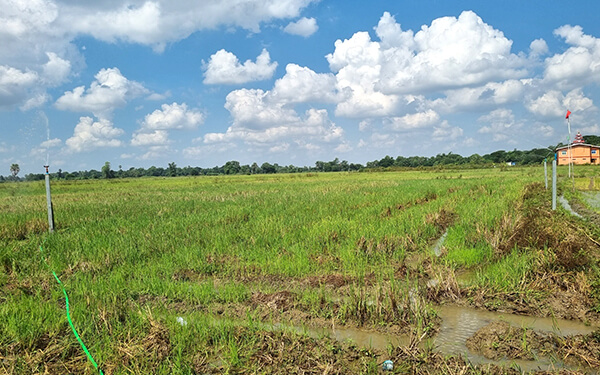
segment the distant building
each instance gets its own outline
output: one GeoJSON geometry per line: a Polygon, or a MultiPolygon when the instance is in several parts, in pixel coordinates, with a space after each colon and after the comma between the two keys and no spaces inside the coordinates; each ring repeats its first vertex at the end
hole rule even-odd
{"type": "Polygon", "coordinates": [[[574,140],[571,144],[569,150],[569,146],[564,146],[556,149],[557,161],[558,165],[568,165],[570,160],[571,160],[573,164],[596,164],[600,165],[600,146],[586,144],[581,134],[578,132],[574,140]]]}

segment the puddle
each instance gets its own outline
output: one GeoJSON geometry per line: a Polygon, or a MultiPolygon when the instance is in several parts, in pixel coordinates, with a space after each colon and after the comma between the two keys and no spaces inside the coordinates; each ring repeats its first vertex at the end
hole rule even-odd
{"type": "Polygon", "coordinates": [[[558,199],[564,209],[571,213],[573,215],[581,218],[582,216],[573,210],[569,203],[564,196],[561,195],[558,199]]]}
{"type": "Polygon", "coordinates": [[[519,360],[507,360],[494,361],[477,354],[470,352],[466,346],[466,340],[481,328],[494,321],[505,321],[513,326],[527,328],[543,332],[552,332],[561,336],[593,333],[599,327],[587,326],[580,322],[560,319],[544,318],[499,313],[463,307],[457,306],[440,306],[439,315],[442,319],[440,332],[435,338],[436,349],[444,354],[463,355],[472,363],[477,364],[482,363],[494,363],[504,365],[518,364],[522,371],[545,370],[566,367],[561,362],[552,362],[547,358],[543,357],[535,361],[519,360]]]}
{"type": "MultiPolygon", "coordinates": [[[[527,328],[543,332],[552,332],[561,336],[593,333],[598,327],[586,325],[580,322],[558,319],[533,317],[493,312],[466,307],[450,305],[438,307],[438,312],[442,321],[439,332],[433,339],[435,350],[445,355],[461,355],[473,364],[484,364],[491,363],[508,366],[518,366],[522,371],[549,370],[564,368],[574,369],[574,367],[569,367],[558,361],[552,362],[549,358],[543,357],[535,361],[506,359],[500,360],[490,360],[481,355],[471,352],[466,346],[466,340],[483,327],[494,321],[505,321],[513,326],[527,328]]],[[[408,345],[410,338],[406,335],[392,335],[355,328],[321,328],[299,327],[282,324],[274,324],[271,329],[288,329],[315,338],[330,337],[341,342],[350,342],[359,347],[379,350],[386,354],[388,346],[408,345]]],[[[587,368],[588,373],[597,373],[587,368]]]]}
{"type": "Polygon", "coordinates": [[[370,349],[376,349],[385,353],[390,345],[395,346],[404,345],[408,345],[409,341],[408,336],[390,335],[358,328],[340,328],[336,327],[332,328],[323,328],[301,327],[292,326],[281,324],[274,324],[273,329],[288,329],[298,333],[304,334],[313,338],[330,337],[338,341],[348,343],[353,343],[358,347],[370,349]]]}

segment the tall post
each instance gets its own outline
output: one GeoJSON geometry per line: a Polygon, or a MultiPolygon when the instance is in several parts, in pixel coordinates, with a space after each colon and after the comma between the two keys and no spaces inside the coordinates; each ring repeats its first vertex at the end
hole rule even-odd
{"type": "Polygon", "coordinates": [[[554,159],[552,163],[552,210],[556,210],[556,204],[557,196],[556,198],[557,192],[557,182],[556,163],[556,159],[554,159]]]}
{"type": "Polygon", "coordinates": [[[568,161],[569,169],[569,175],[567,176],[571,177],[572,173],[574,173],[574,171],[572,171],[573,166],[572,165],[572,159],[571,130],[570,119],[569,115],[570,115],[569,111],[568,111],[566,119],[567,119],[568,127],[568,131],[569,135],[568,140],[568,149],[569,163],[568,161]]]}
{"type": "Polygon", "coordinates": [[[44,166],[46,170],[45,179],[46,192],[47,202],[48,217],[49,227],[49,232],[52,233],[54,232],[54,220],[52,203],[51,199],[50,184],[49,166],[45,165],[47,166],[44,166]]]}
{"type": "Polygon", "coordinates": [[[544,162],[544,171],[545,187],[546,191],[548,188],[548,182],[547,165],[547,160],[545,157],[544,162]]]}

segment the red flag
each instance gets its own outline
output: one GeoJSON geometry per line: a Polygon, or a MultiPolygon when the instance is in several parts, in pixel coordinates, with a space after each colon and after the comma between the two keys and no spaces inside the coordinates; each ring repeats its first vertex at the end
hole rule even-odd
{"type": "Polygon", "coordinates": [[[567,110],[566,117],[564,118],[568,119],[571,113],[571,111],[567,110]]]}

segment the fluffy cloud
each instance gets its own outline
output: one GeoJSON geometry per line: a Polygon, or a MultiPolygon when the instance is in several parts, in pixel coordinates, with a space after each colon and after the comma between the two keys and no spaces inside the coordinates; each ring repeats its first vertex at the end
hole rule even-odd
{"type": "Polygon", "coordinates": [[[131,143],[134,146],[147,146],[162,145],[166,145],[170,143],[168,136],[168,132],[164,130],[157,130],[150,132],[138,132],[133,135],[131,143]]]}
{"type": "Polygon", "coordinates": [[[459,111],[485,107],[494,107],[500,105],[515,103],[521,101],[530,88],[531,90],[531,84],[526,80],[508,80],[503,82],[491,82],[481,86],[455,89],[445,91],[445,97],[436,99],[428,104],[433,108],[442,112],[453,113],[459,111]]]}
{"type": "Polygon", "coordinates": [[[446,141],[450,140],[453,141],[458,139],[462,137],[464,132],[462,128],[458,127],[453,127],[449,125],[447,121],[445,121],[439,126],[434,128],[432,135],[433,140],[438,141],[446,141]]]}
{"type": "Polygon", "coordinates": [[[59,12],[58,7],[53,1],[45,0],[0,0],[0,46],[0,67],[13,72],[18,71],[33,78],[28,85],[14,86],[5,82],[0,84],[0,107],[11,108],[16,105],[23,110],[34,108],[49,100],[45,90],[63,83],[71,73],[72,65],[71,60],[79,61],[77,53],[73,50],[61,31],[57,30],[56,22],[59,12]]]}
{"type": "Polygon", "coordinates": [[[557,117],[564,116],[568,108],[573,112],[581,112],[596,109],[591,99],[585,97],[581,89],[574,89],[565,96],[559,91],[555,90],[551,90],[536,98],[531,100],[526,104],[526,108],[531,112],[539,116],[546,117],[557,117]]]}
{"type": "Polygon", "coordinates": [[[600,66],[597,62],[600,58],[600,39],[584,34],[581,26],[574,26],[566,25],[555,30],[554,34],[564,39],[571,47],[561,54],[556,54],[545,61],[544,81],[555,84],[560,88],[572,88],[584,85],[590,82],[600,83],[600,66]]]}
{"type": "Polygon", "coordinates": [[[281,78],[276,81],[270,95],[283,103],[329,102],[336,102],[340,96],[335,89],[336,80],[334,75],[330,74],[319,74],[306,67],[302,67],[295,64],[288,64],[286,67],[286,74],[281,78]]]}
{"type": "MultiPolygon", "coordinates": [[[[483,85],[493,81],[509,80],[515,82],[528,73],[527,68],[530,64],[528,58],[511,53],[512,42],[500,31],[483,22],[474,12],[465,11],[458,17],[445,17],[434,20],[430,26],[425,25],[415,34],[411,31],[403,31],[390,14],[385,12],[375,29],[379,41],[373,41],[367,32],[357,32],[349,39],[335,42],[335,51],[326,56],[332,71],[336,73],[337,89],[347,95],[345,100],[339,103],[335,111],[337,115],[354,117],[389,116],[403,110],[404,95],[421,95],[442,90],[452,90],[483,85]]],[[[541,51],[540,42],[533,46],[541,51]]]]}
{"type": "Polygon", "coordinates": [[[160,110],[156,110],[146,116],[141,124],[140,129],[133,134],[131,144],[134,146],[165,146],[171,143],[168,136],[170,130],[194,130],[204,122],[204,116],[198,109],[188,109],[186,103],[179,104],[175,102],[171,104],[163,104],[160,110]]]}
{"type": "Polygon", "coordinates": [[[137,82],[129,80],[121,74],[118,68],[112,68],[110,69],[102,69],[96,74],[95,79],[87,90],[82,86],[78,87],[71,91],[67,91],[57,100],[55,104],[58,109],[65,110],[91,112],[97,117],[109,117],[116,108],[124,107],[128,100],[150,93],[149,91],[137,82]]]}
{"type": "Polygon", "coordinates": [[[432,110],[427,110],[429,111],[418,113],[412,114],[408,114],[402,117],[397,117],[386,119],[385,128],[396,131],[404,131],[417,129],[422,128],[429,127],[439,122],[440,118],[439,114],[432,110]]]}
{"type": "Polygon", "coordinates": [[[28,90],[34,86],[38,79],[37,73],[28,71],[26,72],[7,66],[0,66],[0,107],[4,107],[8,108],[19,103],[26,98],[28,90]]]}
{"type": "MultiPolygon", "coordinates": [[[[241,2],[237,0],[178,1],[154,0],[104,0],[89,2],[78,2],[59,0],[0,0],[0,66],[8,70],[13,69],[24,74],[37,74],[37,80],[29,86],[0,85],[0,108],[19,106],[24,110],[35,108],[48,100],[45,89],[63,84],[72,71],[76,72],[85,65],[83,58],[72,41],[81,36],[88,36],[108,42],[120,41],[151,46],[157,52],[162,52],[167,44],[183,39],[197,31],[222,27],[239,27],[259,33],[261,23],[282,19],[296,18],[305,7],[315,0],[249,0],[241,2]]],[[[64,98],[64,107],[99,110],[100,104],[82,103],[76,92],[71,92],[72,98],[64,98]]]]}
{"type": "Polygon", "coordinates": [[[250,0],[246,1],[232,0],[178,1],[157,0],[153,1],[141,0],[134,0],[127,3],[116,1],[98,1],[85,6],[65,5],[61,8],[61,18],[73,22],[71,28],[77,32],[91,35],[98,39],[112,42],[118,40],[149,45],[160,52],[166,43],[184,39],[195,31],[223,26],[239,27],[255,32],[259,32],[261,23],[273,20],[297,17],[302,9],[314,0],[250,0]]]}
{"type": "Polygon", "coordinates": [[[234,54],[223,49],[212,55],[206,67],[204,84],[240,84],[255,81],[270,79],[275,71],[278,62],[271,62],[269,53],[265,48],[257,58],[255,62],[248,60],[242,64],[234,54]]]}
{"type": "Polygon", "coordinates": [[[161,105],[161,110],[156,110],[146,116],[142,124],[142,128],[151,130],[186,129],[194,129],[204,121],[204,115],[199,111],[195,109],[188,109],[187,105],[183,102],[181,105],[174,102],[170,105],[166,104],[161,105]]]}
{"type": "Polygon", "coordinates": [[[77,153],[81,152],[85,152],[99,148],[112,147],[118,147],[124,144],[117,138],[124,134],[123,130],[113,126],[112,122],[106,119],[100,119],[95,122],[91,117],[81,117],[79,122],[75,127],[73,136],[66,140],[68,151],[77,153]]]}
{"type": "Polygon", "coordinates": [[[381,76],[381,62],[382,56],[379,43],[372,42],[368,33],[364,32],[354,33],[352,38],[348,40],[335,42],[335,52],[326,56],[332,71],[336,73],[336,87],[339,92],[343,93],[346,99],[337,104],[336,115],[351,117],[385,116],[394,114],[401,99],[395,95],[388,95],[376,90],[375,86],[379,83],[381,76]]]}
{"type": "Polygon", "coordinates": [[[279,123],[289,123],[296,122],[298,118],[296,112],[292,109],[284,106],[284,103],[270,100],[269,93],[259,89],[240,89],[227,94],[225,108],[230,112],[234,119],[234,124],[250,124],[254,127],[266,128],[279,123]]]}
{"type": "Polygon", "coordinates": [[[548,46],[544,39],[536,39],[530,43],[530,53],[534,56],[538,56],[546,54],[548,51],[548,46]]]}
{"type": "Polygon", "coordinates": [[[510,109],[501,108],[491,112],[488,114],[480,117],[477,121],[488,124],[481,127],[478,131],[478,133],[485,134],[492,134],[492,141],[502,141],[514,138],[514,130],[520,128],[520,124],[516,123],[514,115],[510,109]]]}
{"type": "Polygon", "coordinates": [[[22,110],[27,110],[41,105],[46,102],[49,98],[44,89],[50,87],[54,87],[64,82],[71,72],[71,66],[70,62],[61,58],[53,52],[46,53],[47,61],[43,64],[34,66],[35,70],[29,69],[21,70],[10,66],[0,65],[0,108],[3,107],[9,108],[15,105],[20,105],[22,110]]]}
{"type": "Polygon", "coordinates": [[[233,118],[233,124],[223,133],[207,133],[202,140],[206,144],[241,142],[254,147],[263,147],[273,150],[281,150],[281,145],[285,143],[293,143],[298,147],[306,147],[309,143],[313,148],[324,143],[340,142],[343,138],[343,129],[337,126],[329,119],[328,112],[323,109],[308,109],[303,116],[298,115],[294,109],[287,107],[285,101],[278,101],[277,96],[268,91],[242,89],[231,92],[227,97],[225,106],[230,112],[233,118]]]}
{"type": "Polygon", "coordinates": [[[315,33],[318,29],[318,26],[316,20],[317,19],[304,17],[299,20],[295,22],[291,22],[284,28],[284,32],[295,35],[303,36],[304,37],[308,37],[315,33]]]}
{"type": "Polygon", "coordinates": [[[512,42],[505,37],[502,32],[485,23],[473,11],[465,11],[458,17],[444,17],[434,20],[430,26],[424,26],[412,37],[412,32],[401,32],[400,27],[388,13],[384,14],[376,28],[377,34],[383,42],[381,80],[380,85],[382,92],[395,93],[435,90],[480,84],[492,80],[516,78],[523,76],[526,72],[523,68],[527,64],[526,60],[510,53],[512,42]]]}

